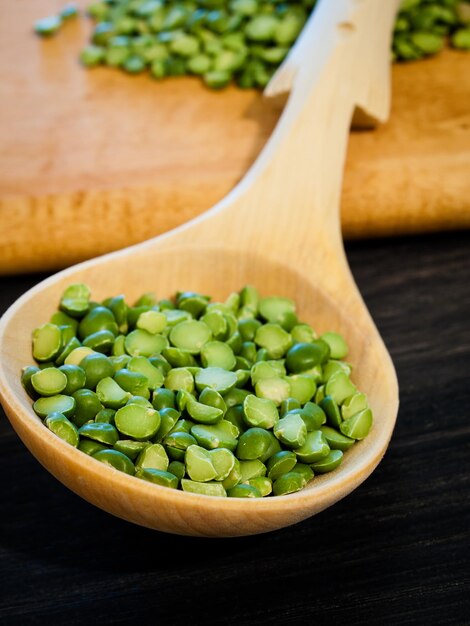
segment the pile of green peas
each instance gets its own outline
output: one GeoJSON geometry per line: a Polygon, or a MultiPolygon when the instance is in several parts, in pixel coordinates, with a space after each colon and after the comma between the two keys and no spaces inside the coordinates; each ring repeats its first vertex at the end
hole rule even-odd
{"type": "MultiPolygon", "coordinates": [[[[148,71],[153,78],[160,79],[169,76],[194,75],[201,76],[208,87],[215,89],[223,88],[233,81],[241,88],[264,88],[293,45],[315,5],[317,0],[100,0],[88,6],[88,13],[96,22],[89,45],[80,53],[81,62],[88,67],[103,65],[119,68],[133,75],[148,71]]],[[[470,2],[459,0],[403,0],[393,33],[392,58],[396,61],[416,60],[439,52],[446,42],[458,49],[470,49],[470,2]]],[[[69,4],[57,15],[50,16],[36,22],[35,29],[39,35],[50,36],[58,32],[67,19],[78,14],[75,5],[69,4]]]]}
{"type": "Polygon", "coordinates": [[[82,283],[67,287],[51,320],[34,330],[32,352],[37,365],[23,368],[21,383],[34,402],[33,409],[51,431],[66,442],[108,466],[153,483],[205,495],[237,497],[258,497],[293,493],[303,488],[315,475],[330,472],[341,464],[344,452],[368,434],[374,420],[366,398],[350,380],[351,366],[344,360],[349,349],[341,335],[329,331],[318,337],[312,327],[298,319],[294,300],[281,296],[261,297],[252,285],[230,294],[224,302],[212,302],[208,296],[192,292],[178,292],[173,300],[159,299],[147,292],[130,307],[121,294],[99,303],[91,300],[90,289],[82,283]]]}
{"type": "Polygon", "coordinates": [[[394,60],[406,61],[419,59],[438,53],[444,46],[447,40],[454,48],[470,50],[470,3],[462,0],[403,0],[395,25],[392,48],[392,53],[394,60]]]}
{"type": "Polygon", "coordinates": [[[167,76],[199,75],[210,88],[223,88],[234,79],[238,86],[245,88],[266,86],[275,70],[283,60],[302,29],[316,0],[298,0],[291,2],[275,0],[159,0],[101,0],[90,5],[87,11],[96,21],[90,45],[82,51],[81,60],[86,67],[101,64],[120,68],[134,75],[149,70],[152,77],[161,79],[167,76]]]}

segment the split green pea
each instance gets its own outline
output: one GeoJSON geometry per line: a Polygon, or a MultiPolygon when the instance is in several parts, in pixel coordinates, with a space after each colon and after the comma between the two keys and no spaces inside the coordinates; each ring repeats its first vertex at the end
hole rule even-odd
{"type": "Polygon", "coordinates": [[[32,351],[37,365],[23,368],[22,385],[34,402],[33,409],[52,433],[89,456],[115,469],[157,485],[203,495],[255,498],[284,495],[298,491],[319,475],[338,469],[347,450],[368,435],[374,420],[366,397],[351,380],[352,366],[343,360],[349,351],[345,339],[333,331],[318,335],[310,325],[299,319],[294,300],[282,296],[261,297],[255,287],[247,286],[220,302],[213,302],[209,296],[192,292],[178,292],[172,301],[146,294],[130,305],[121,294],[96,303],[88,286],[77,284],[68,286],[59,303],[59,310],[33,332],[32,351]]]}

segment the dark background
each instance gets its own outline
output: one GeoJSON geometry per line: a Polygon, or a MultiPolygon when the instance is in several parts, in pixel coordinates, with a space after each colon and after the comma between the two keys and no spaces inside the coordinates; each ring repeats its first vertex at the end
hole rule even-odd
{"type": "MultiPolygon", "coordinates": [[[[386,456],[372,476],[351,495],[319,515],[290,528],[260,536],[219,540],[197,539],[166,535],[131,525],[96,509],[62,486],[40,466],[21,443],[2,412],[0,419],[0,470],[1,492],[0,539],[0,624],[98,624],[175,625],[328,624],[470,625],[469,549],[470,355],[470,232],[348,244],[347,252],[356,280],[394,360],[400,384],[401,405],[396,429],[386,456]]],[[[0,312],[43,276],[0,278],[0,312]]]]}

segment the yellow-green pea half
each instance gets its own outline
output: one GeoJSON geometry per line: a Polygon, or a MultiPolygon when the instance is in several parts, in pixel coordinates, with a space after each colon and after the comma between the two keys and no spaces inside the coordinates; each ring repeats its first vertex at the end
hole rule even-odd
{"type": "Polygon", "coordinates": [[[205,482],[203,483],[184,478],[181,480],[181,484],[183,491],[204,495],[227,497],[227,493],[223,486],[220,482],[205,482]]]}
{"type": "Polygon", "coordinates": [[[253,460],[258,459],[262,461],[268,458],[267,453],[270,452],[273,446],[273,439],[277,444],[277,441],[271,432],[262,428],[254,427],[242,433],[238,440],[238,444],[236,450],[236,455],[239,460],[253,460]]]}
{"type": "Polygon", "coordinates": [[[158,485],[170,488],[177,489],[178,485],[178,477],[168,471],[160,470],[153,468],[141,468],[136,470],[135,476],[139,478],[158,485]]]}
{"type": "Polygon", "coordinates": [[[157,443],[155,444],[145,445],[138,456],[135,464],[137,468],[152,468],[162,470],[167,470],[169,463],[168,455],[163,445],[157,443]]]}
{"type": "MultiPolygon", "coordinates": [[[[169,432],[170,435],[176,432],[181,432],[190,433],[195,424],[193,421],[183,418],[179,418],[169,432]]],[[[169,411],[171,410],[166,410],[169,411]]]]}
{"type": "Polygon", "coordinates": [[[314,377],[306,373],[301,374],[294,374],[289,376],[285,379],[289,386],[288,396],[295,398],[302,404],[310,401],[316,392],[317,386],[314,377]]]}
{"type": "Polygon", "coordinates": [[[347,419],[356,413],[364,409],[368,408],[367,397],[362,393],[359,392],[354,394],[348,398],[344,401],[341,407],[341,413],[343,420],[347,419]]]}
{"type": "Polygon", "coordinates": [[[105,377],[100,380],[96,386],[96,394],[101,403],[106,407],[116,410],[126,405],[131,396],[129,392],[124,391],[112,377],[105,377]]]}
{"type": "Polygon", "coordinates": [[[31,399],[37,399],[38,395],[33,386],[31,382],[32,375],[42,370],[35,366],[27,366],[22,369],[21,380],[22,385],[28,394],[31,399]]]}
{"type": "Polygon", "coordinates": [[[59,394],[67,387],[67,378],[65,373],[54,367],[49,367],[34,373],[31,377],[31,382],[32,386],[37,393],[43,396],[51,396],[59,394]]]}
{"type": "Polygon", "coordinates": [[[305,444],[307,437],[307,427],[305,422],[298,413],[290,413],[278,421],[273,428],[273,432],[276,438],[289,448],[298,448],[305,444]]]}
{"type": "Polygon", "coordinates": [[[224,394],[237,385],[237,377],[235,373],[227,371],[219,367],[208,367],[200,370],[195,377],[195,381],[198,391],[202,391],[206,387],[214,389],[220,393],[224,394]]]}
{"type": "Polygon", "coordinates": [[[267,323],[259,328],[256,332],[255,337],[255,342],[258,346],[267,350],[268,357],[271,359],[277,359],[282,357],[289,349],[292,344],[292,339],[289,333],[280,326],[272,323],[267,323]]]}
{"type": "Polygon", "coordinates": [[[278,452],[269,458],[267,462],[267,466],[268,478],[275,480],[283,474],[290,472],[297,463],[297,458],[295,453],[293,452],[283,450],[283,451],[278,452]]]}
{"type": "Polygon", "coordinates": [[[176,431],[176,432],[169,434],[164,438],[163,443],[170,458],[174,460],[180,461],[184,460],[186,450],[192,445],[196,445],[197,441],[190,433],[182,431],[176,431]]]}
{"type": "Polygon", "coordinates": [[[340,428],[342,434],[357,440],[364,439],[367,435],[372,427],[373,419],[371,410],[367,408],[355,414],[341,423],[340,428]]]}
{"type": "Polygon", "coordinates": [[[315,331],[307,324],[296,324],[290,331],[292,339],[296,343],[306,343],[313,342],[317,337],[315,331]]]}
{"type": "Polygon", "coordinates": [[[172,328],[169,337],[173,346],[186,350],[192,354],[199,354],[203,346],[211,339],[212,335],[210,328],[202,321],[193,320],[181,322],[172,328]]]}
{"type": "Polygon", "coordinates": [[[103,449],[93,454],[92,457],[108,466],[133,476],[135,472],[135,468],[132,462],[125,454],[113,449],[103,449]]]}
{"type": "Polygon", "coordinates": [[[120,433],[129,437],[140,440],[149,439],[156,435],[160,424],[160,415],[156,410],[134,404],[122,407],[115,413],[115,424],[120,433]]]}
{"type": "Polygon", "coordinates": [[[356,440],[344,435],[333,428],[326,426],[321,426],[320,429],[326,440],[331,450],[332,449],[344,451],[347,450],[354,445],[355,441],[356,440]]]}
{"type": "Polygon", "coordinates": [[[303,463],[297,462],[292,469],[292,471],[300,474],[303,476],[305,483],[308,483],[314,476],[314,472],[311,466],[303,463]]]}
{"type": "Polygon", "coordinates": [[[146,398],[150,398],[150,392],[148,386],[148,381],[147,377],[139,372],[131,371],[126,368],[124,368],[114,373],[114,380],[121,388],[133,395],[137,395],[146,398]]]}
{"type": "Polygon", "coordinates": [[[130,371],[134,371],[143,374],[148,379],[148,386],[150,390],[154,390],[162,386],[165,378],[161,370],[153,366],[147,357],[143,356],[134,356],[127,362],[126,368],[130,371]]]}
{"type": "Polygon", "coordinates": [[[78,449],[87,455],[92,456],[99,451],[108,449],[108,446],[106,445],[90,439],[80,439],[78,446],[78,449]]]}
{"type": "Polygon", "coordinates": [[[186,405],[186,409],[190,416],[197,422],[204,424],[215,424],[221,421],[223,414],[223,410],[221,409],[206,405],[196,401],[197,400],[190,399],[186,405]]]}
{"type": "Polygon", "coordinates": [[[262,497],[261,491],[256,487],[252,485],[248,484],[239,484],[227,490],[227,497],[248,498],[258,498],[262,497]]]}
{"type": "Polygon", "coordinates": [[[336,403],[336,404],[340,405],[348,398],[357,392],[355,385],[351,382],[347,374],[341,371],[338,371],[329,378],[325,386],[325,392],[327,396],[331,396],[336,403]]]}
{"type": "Polygon", "coordinates": [[[72,397],[75,402],[75,409],[71,418],[71,419],[79,428],[87,422],[94,419],[98,412],[104,408],[95,392],[89,389],[80,389],[75,392],[72,397]]]}
{"type": "Polygon", "coordinates": [[[73,423],[69,421],[63,413],[53,412],[45,419],[45,424],[49,430],[50,430],[60,438],[76,448],[79,442],[79,434],[73,423]]]}
{"type": "Polygon", "coordinates": [[[224,489],[228,489],[233,487],[241,482],[241,476],[240,461],[234,456],[235,461],[234,466],[226,478],[222,482],[224,489]]]}
{"type": "Polygon", "coordinates": [[[175,394],[172,390],[164,388],[159,388],[154,391],[152,399],[152,403],[155,409],[158,410],[166,408],[175,408],[175,394]]]}
{"type": "Polygon", "coordinates": [[[160,426],[154,439],[157,442],[161,442],[164,438],[172,429],[175,425],[179,419],[180,413],[170,407],[159,409],[161,421],[160,426]]]}
{"type": "Polygon", "coordinates": [[[83,340],[82,345],[90,348],[98,352],[102,353],[107,354],[111,353],[114,343],[115,339],[115,335],[111,331],[107,330],[101,330],[89,335],[83,340]]]}
{"type": "Polygon", "coordinates": [[[231,473],[235,466],[236,457],[234,455],[231,451],[225,448],[218,448],[213,450],[209,451],[209,455],[214,468],[216,472],[216,480],[225,480],[231,473]]]}
{"type": "Polygon", "coordinates": [[[111,424],[103,422],[97,423],[89,423],[85,424],[79,428],[79,435],[99,442],[110,446],[114,446],[118,440],[119,436],[115,427],[111,424]]]}
{"type": "Polygon", "coordinates": [[[267,322],[271,322],[279,325],[285,317],[287,313],[295,313],[296,307],[294,301],[288,298],[276,296],[271,296],[260,299],[258,306],[259,313],[267,322]]]}
{"type": "Polygon", "coordinates": [[[296,453],[298,461],[309,464],[313,463],[324,457],[329,453],[330,449],[326,440],[322,432],[320,431],[313,431],[308,433],[305,443],[293,451],[296,453]]]}
{"type": "Polygon", "coordinates": [[[223,397],[220,393],[213,389],[209,388],[204,388],[199,395],[199,402],[208,406],[216,408],[222,411],[223,415],[225,415],[227,408],[226,404],[223,397]]]}
{"type": "Polygon", "coordinates": [[[330,354],[330,350],[328,344],[321,340],[316,340],[306,343],[297,343],[292,346],[287,353],[286,358],[286,366],[288,370],[293,373],[301,373],[317,365],[319,365],[327,361],[330,354]]]}
{"type": "Polygon", "coordinates": [[[184,463],[179,461],[171,461],[168,467],[168,471],[177,477],[179,482],[185,476],[186,470],[184,463]]]}
{"type": "MultiPolygon", "coordinates": [[[[173,347],[169,346],[171,347],[163,348],[162,355],[166,360],[171,367],[176,368],[182,368],[191,366],[195,366],[197,362],[192,354],[188,351],[173,347]]],[[[164,373],[168,374],[170,370],[164,373]]]]}
{"type": "Polygon", "coordinates": [[[328,455],[316,462],[312,464],[312,468],[316,474],[322,474],[330,472],[337,468],[341,464],[343,456],[343,452],[340,450],[331,450],[328,455]]]}
{"type": "Polygon", "coordinates": [[[113,365],[109,358],[102,354],[94,352],[87,355],[80,361],[79,366],[84,370],[86,379],[85,380],[85,387],[89,389],[94,390],[99,382],[104,378],[110,377],[112,378],[115,374],[113,365]]]}
{"type": "Polygon", "coordinates": [[[227,370],[231,370],[235,367],[236,361],[233,351],[227,344],[219,341],[209,341],[201,348],[201,352],[200,354],[202,366],[206,368],[209,367],[219,367],[227,370]]]}
{"type": "Polygon", "coordinates": [[[54,324],[47,323],[33,330],[33,356],[37,361],[42,362],[50,361],[59,355],[62,344],[62,333],[60,328],[54,324]]]}
{"type": "Polygon", "coordinates": [[[320,338],[327,343],[330,349],[330,359],[342,359],[346,357],[348,352],[348,348],[346,343],[344,339],[340,334],[332,332],[329,332],[322,334],[320,338]]]}
{"type": "Polygon", "coordinates": [[[199,482],[206,482],[211,481],[217,477],[217,472],[212,462],[209,452],[197,445],[192,445],[187,448],[184,458],[187,472],[191,480],[199,482]]]}
{"type": "Polygon", "coordinates": [[[289,397],[281,403],[280,412],[280,416],[283,417],[292,410],[301,408],[301,405],[299,401],[295,398],[289,397]]]}
{"type": "Polygon", "coordinates": [[[166,337],[160,334],[153,334],[141,329],[136,329],[127,335],[124,341],[125,348],[127,353],[132,356],[140,356],[149,357],[160,354],[168,345],[168,341],[166,337]]]}
{"type": "Polygon", "coordinates": [[[114,445],[114,449],[124,454],[132,460],[135,460],[142,451],[151,444],[147,441],[140,441],[120,439],[114,445]]]}
{"type": "Polygon", "coordinates": [[[78,336],[82,341],[90,335],[97,333],[98,331],[107,330],[111,332],[113,336],[117,336],[119,331],[113,313],[106,307],[98,305],[90,310],[81,320],[78,327],[78,336]]]}
{"type": "Polygon", "coordinates": [[[238,429],[232,424],[222,419],[217,425],[195,425],[191,427],[191,433],[195,438],[200,446],[204,447],[205,449],[226,448],[234,452],[237,447],[238,441],[238,429]]]}
{"type": "Polygon", "coordinates": [[[352,369],[350,365],[347,362],[330,359],[324,365],[322,369],[321,380],[322,382],[326,382],[329,378],[339,371],[343,371],[346,375],[350,376],[352,369]]]}
{"type": "Polygon", "coordinates": [[[66,357],[64,360],[64,364],[69,365],[80,365],[81,361],[87,356],[92,354],[96,354],[96,352],[90,348],[81,346],[77,346],[77,348],[73,349],[66,357]]]}
{"type": "Polygon", "coordinates": [[[247,395],[243,402],[244,418],[248,426],[267,428],[272,428],[279,419],[279,414],[275,403],[269,399],[259,398],[254,395],[247,395]]]}
{"type": "Polygon", "coordinates": [[[267,477],[256,477],[258,478],[253,478],[249,480],[247,484],[252,487],[256,488],[260,492],[262,497],[266,497],[272,493],[272,480],[267,477]]]}
{"type": "Polygon", "coordinates": [[[331,396],[327,395],[321,400],[320,405],[321,409],[325,412],[327,419],[329,425],[335,428],[340,428],[342,421],[340,410],[337,404],[331,396]]]}
{"type": "Polygon", "coordinates": [[[67,382],[65,387],[63,390],[65,395],[72,395],[76,391],[84,387],[86,381],[86,377],[85,373],[83,369],[77,365],[61,365],[58,369],[66,376],[67,382]]]}
{"type": "Polygon", "coordinates": [[[304,422],[306,426],[308,431],[318,430],[321,425],[325,424],[326,420],[326,415],[322,408],[315,403],[311,402],[306,402],[302,409],[294,409],[290,412],[292,413],[300,415],[304,422]]]}
{"type": "Polygon", "coordinates": [[[277,496],[297,492],[305,486],[305,480],[303,475],[296,472],[292,471],[282,475],[274,481],[273,486],[273,494],[277,496]]]}
{"type": "Polygon", "coordinates": [[[229,408],[226,413],[224,417],[225,420],[231,423],[238,429],[239,433],[243,433],[247,428],[243,418],[243,407],[240,405],[236,405],[229,408]]]}
{"type": "Polygon", "coordinates": [[[74,397],[58,394],[58,395],[47,397],[41,397],[36,400],[33,405],[34,410],[38,416],[44,419],[52,413],[62,413],[68,418],[74,415],[76,404],[74,397]]]}
{"type": "Polygon", "coordinates": [[[258,381],[255,386],[255,392],[257,397],[271,400],[276,406],[280,406],[282,402],[292,395],[293,395],[289,381],[281,378],[265,378],[258,381]]]}
{"type": "Polygon", "coordinates": [[[138,329],[145,330],[151,334],[155,334],[160,333],[164,331],[167,325],[167,318],[162,312],[151,310],[142,313],[138,318],[136,325],[138,329]]]}

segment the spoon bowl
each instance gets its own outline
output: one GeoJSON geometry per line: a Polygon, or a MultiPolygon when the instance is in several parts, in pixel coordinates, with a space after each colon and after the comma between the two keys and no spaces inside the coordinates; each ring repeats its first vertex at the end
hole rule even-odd
{"type": "Polygon", "coordinates": [[[0,394],[3,406],[15,430],[34,456],[59,480],[88,501],[128,521],[167,532],[205,536],[235,536],[265,532],[293,524],[323,510],[352,491],[373,471],[385,452],[393,430],[398,406],[398,387],[392,361],[352,279],[343,250],[339,224],[339,194],[349,126],[355,105],[360,104],[377,117],[385,118],[388,99],[387,48],[394,13],[391,2],[386,11],[373,0],[339,0],[331,10],[331,3],[321,3],[303,36],[312,36],[324,40],[322,63],[299,69],[286,109],[270,141],[242,182],[218,205],[197,220],[157,239],[72,267],[44,281],[21,297],[6,313],[0,323],[0,394]],[[33,329],[50,317],[64,289],[74,281],[88,284],[96,301],[122,292],[130,302],[146,291],[156,291],[159,297],[170,297],[178,290],[200,291],[221,300],[247,283],[255,285],[262,295],[278,294],[295,299],[300,317],[320,333],[331,329],[344,335],[350,347],[348,358],[354,365],[353,381],[367,394],[374,417],[374,426],[369,436],[346,453],[342,465],[332,473],[318,477],[299,492],[285,496],[256,499],[218,498],[173,490],[136,479],[103,464],[60,440],[41,423],[20,383],[20,368],[32,361],[30,337],[33,329]],[[382,69],[381,81],[370,88],[377,74],[371,71],[367,81],[356,73],[363,60],[371,57],[382,69]],[[381,55],[371,55],[369,46],[376,45],[377,23],[381,23],[381,55]],[[346,20],[350,27],[339,28],[346,20]]]}

